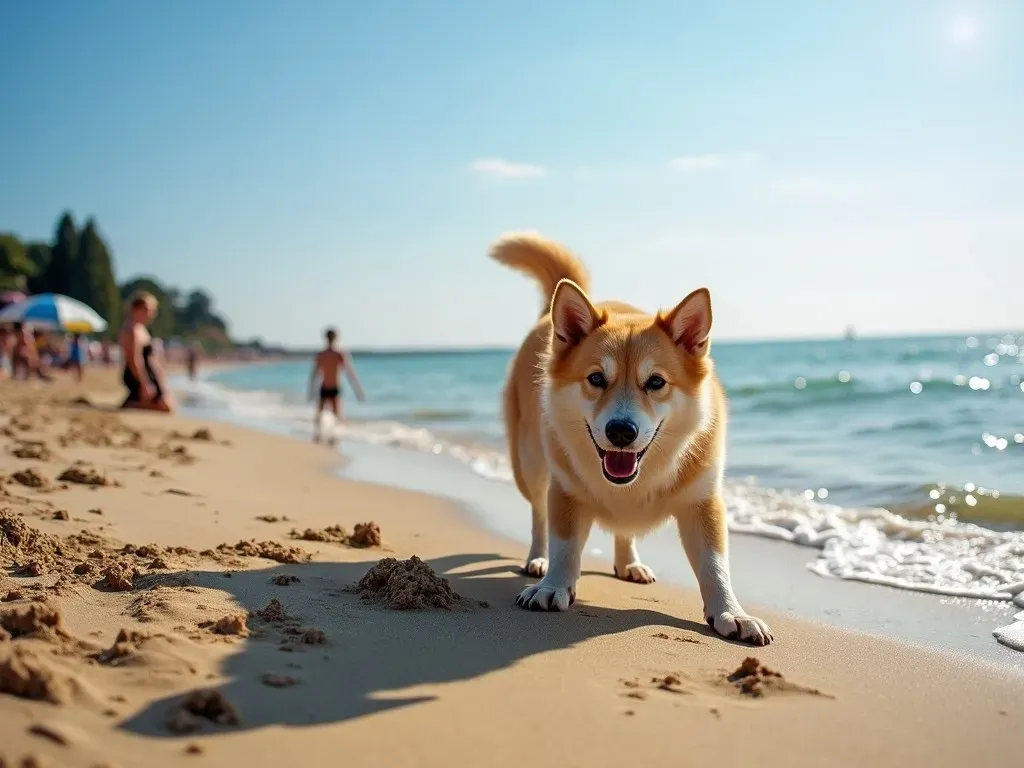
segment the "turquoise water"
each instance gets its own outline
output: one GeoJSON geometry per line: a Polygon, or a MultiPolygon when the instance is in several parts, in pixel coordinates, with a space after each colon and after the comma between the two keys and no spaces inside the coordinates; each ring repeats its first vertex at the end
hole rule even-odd
{"type": "MultiPolygon", "coordinates": [[[[1007,333],[962,337],[843,340],[737,344],[719,343],[712,352],[730,400],[729,476],[755,479],[759,486],[805,493],[842,505],[883,506],[941,518],[951,516],[1024,527],[1024,510],[1014,499],[1024,496],[1024,335],[1007,333]]],[[[511,350],[478,352],[356,355],[355,364],[368,396],[366,403],[345,397],[346,435],[434,452],[455,452],[483,474],[499,478],[506,472],[499,395],[511,354],[511,350]]],[[[305,397],[310,364],[298,361],[229,370],[211,377],[207,390],[194,393],[212,408],[229,407],[250,419],[272,419],[289,423],[297,432],[312,429],[311,408],[305,397]]]]}

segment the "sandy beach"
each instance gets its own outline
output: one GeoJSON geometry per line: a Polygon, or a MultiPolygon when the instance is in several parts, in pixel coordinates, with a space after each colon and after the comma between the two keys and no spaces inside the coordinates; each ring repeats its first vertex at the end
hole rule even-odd
{"type": "Polygon", "coordinates": [[[439,498],[335,477],[339,454],[326,448],[217,423],[112,410],[118,396],[111,374],[91,372],[84,387],[0,384],[0,765],[111,766],[242,763],[248,765],[601,765],[709,762],[715,765],[986,765],[1012,762],[1024,724],[1024,675],[955,656],[762,611],[775,632],[776,644],[756,649],[721,640],[702,625],[698,595],[666,584],[639,586],[614,580],[601,562],[588,564],[574,610],[558,616],[521,611],[512,602],[526,580],[518,572],[522,546],[473,525],[462,510],[439,498]]]}

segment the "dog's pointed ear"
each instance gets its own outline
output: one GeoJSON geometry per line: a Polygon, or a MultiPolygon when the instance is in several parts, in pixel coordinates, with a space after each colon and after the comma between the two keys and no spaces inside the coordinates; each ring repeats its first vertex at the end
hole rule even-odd
{"type": "Polygon", "coordinates": [[[712,313],[710,291],[704,287],[692,292],[665,316],[659,318],[661,325],[678,347],[696,356],[702,356],[707,353],[709,346],[709,338],[712,325],[712,313]]]}
{"type": "Polygon", "coordinates": [[[568,279],[562,279],[557,285],[553,294],[551,304],[551,313],[553,332],[553,343],[556,349],[568,350],[579,344],[600,324],[600,317],[597,311],[584,292],[577,284],[568,279]]]}

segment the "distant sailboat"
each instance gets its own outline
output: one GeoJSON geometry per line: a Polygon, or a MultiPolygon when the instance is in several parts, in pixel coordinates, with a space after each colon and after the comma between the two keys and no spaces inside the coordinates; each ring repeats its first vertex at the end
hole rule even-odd
{"type": "Polygon", "coordinates": [[[846,340],[851,341],[856,339],[856,333],[854,328],[852,325],[846,327],[844,337],[846,340]]]}

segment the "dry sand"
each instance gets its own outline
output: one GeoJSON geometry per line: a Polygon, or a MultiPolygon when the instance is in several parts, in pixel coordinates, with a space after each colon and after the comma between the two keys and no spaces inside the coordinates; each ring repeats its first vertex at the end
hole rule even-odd
{"type": "Polygon", "coordinates": [[[666,585],[639,586],[618,581],[593,564],[583,577],[578,604],[567,614],[530,613],[514,607],[522,548],[472,526],[461,511],[436,498],[339,480],[331,474],[337,453],[295,441],[159,415],[115,412],[109,375],[91,375],[87,403],[74,403],[84,388],[0,383],[0,721],[0,765],[119,766],[188,764],[393,766],[912,765],[1014,764],[1024,726],[1024,679],[1010,672],[871,636],[850,633],[768,613],[778,641],[767,649],[752,649],[714,637],[702,623],[698,596],[666,585]]]}

